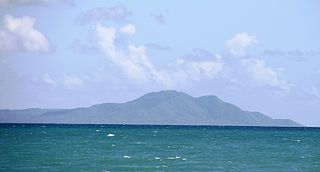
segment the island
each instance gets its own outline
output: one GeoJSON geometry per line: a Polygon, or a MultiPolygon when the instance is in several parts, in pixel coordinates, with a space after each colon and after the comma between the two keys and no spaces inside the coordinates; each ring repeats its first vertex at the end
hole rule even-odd
{"type": "Polygon", "coordinates": [[[197,97],[193,97],[185,93],[172,90],[164,90],[166,91],[153,92],[146,94],[141,97],[131,101],[123,103],[106,103],[94,105],[89,107],[85,107],[70,109],[46,109],[34,108],[18,110],[10,110],[8,109],[0,110],[0,123],[45,123],[68,124],[130,124],[163,125],[204,125],[239,126],[270,126],[293,127],[299,127],[303,125],[289,119],[273,119],[259,112],[252,112],[243,110],[232,104],[223,101],[216,96],[212,95],[197,97]]]}

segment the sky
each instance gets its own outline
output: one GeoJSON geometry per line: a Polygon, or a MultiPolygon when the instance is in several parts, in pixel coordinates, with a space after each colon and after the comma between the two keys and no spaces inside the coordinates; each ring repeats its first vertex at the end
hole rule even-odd
{"type": "Polygon", "coordinates": [[[0,0],[0,109],[19,109],[35,107],[44,108],[64,108],[85,107],[104,102],[125,102],[139,97],[148,92],[164,90],[173,90],[182,91],[193,96],[214,95],[245,110],[261,112],[273,118],[288,118],[308,126],[320,126],[320,2],[316,0],[272,0],[256,1],[252,0],[234,1],[229,0],[221,1],[206,0],[202,1],[121,1],[25,0],[0,0]]]}

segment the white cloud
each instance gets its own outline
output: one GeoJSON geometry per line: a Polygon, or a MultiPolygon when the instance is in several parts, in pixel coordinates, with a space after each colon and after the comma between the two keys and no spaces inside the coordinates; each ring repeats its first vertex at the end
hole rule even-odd
{"type": "Polygon", "coordinates": [[[207,77],[211,78],[215,77],[218,73],[219,72],[221,71],[223,67],[223,63],[222,63],[219,61],[216,62],[212,61],[206,61],[204,62],[193,62],[189,64],[190,69],[194,70],[192,71],[197,71],[194,73],[200,73],[200,72],[204,73],[207,77]]]}
{"type": "Polygon", "coordinates": [[[293,85],[289,83],[284,79],[283,78],[280,72],[281,71],[277,71],[266,65],[264,61],[259,59],[242,59],[241,61],[244,66],[245,66],[248,73],[250,77],[258,83],[264,85],[268,85],[274,87],[279,88],[286,91],[289,91],[293,85]]]}
{"type": "Polygon", "coordinates": [[[46,83],[50,85],[55,86],[57,85],[57,83],[49,74],[45,74],[42,76],[42,80],[46,83]]]}
{"type": "MultiPolygon", "coordinates": [[[[210,79],[215,78],[218,74],[223,68],[223,61],[219,55],[215,56],[209,53],[206,53],[206,60],[185,61],[182,59],[178,59],[176,63],[172,65],[167,69],[159,69],[151,62],[146,54],[145,46],[126,45],[116,46],[116,41],[118,37],[118,32],[123,32],[123,27],[118,31],[112,27],[105,27],[100,24],[99,23],[96,27],[98,42],[100,46],[103,51],[111,61],[115,63],[129,78],[145,82],[148,81],[155,81],[160,84],[164,86],[172,86],[177,82],[189,80],[200,80],[203,76],[210,79]],[[121,49],[126,46],[126,51],[121,49]]],[[[191,54],[196,56],[199,54],[197,53],[191,54]]],[[[134,29],[134,26],[130,27],[134,29]]],[[[131,32],[132,34],[135,32],[131,32]]]]}
{"type": "Polygon", "coordinates": [[[64,75],[63,80],[63,84],[68,88],[73,88],[81,86],[83,83],[82,78],[81,80],[78,76],[72,75],[64,75]]]}
{"type": "Polygon", "coordinates": [[[18,43],[18,42],[14,36],[8,32],[4,30],[1,30],[0,28],[0,52],[3,51],[10,51],[15,49],[18,43]]]}
{"type": "Polygon", "coordinates": [[[201,75],[202,76],[205,76],[212,79],[213,78],[217,76],[219,72],[223,69],[223,63],[221,60],[203,61],[197,62],[193,61],[185,62],[184,60],[180,59],[176,61],[176,62],[180,69],[180,76],[183,76],[182,80],[185,78],[193,80],[200,80],[201,75]],[[182,71],[185,74],[183,75],[181,74],[182,71]]]}
{"type": "MultiPolygon", "coordinates": [[[[164,69],[159,69],[151,62],[146,54],[146,50],[144,46],[137,46],[129,44],[117,46],[118,32],[122,33],[123,31],[128,25],[118,30],[112,27],[106,27],[99,24],[96,27],[99,46],[109,59],[121,69],[125,73],[127,77],[132,79],[144,82],[151,81],[155,81],[160,84],[164,86],[172,86],[175,82],[184,81],[188,79],[195,80],[199,80],[203,76],[204,76],[210,79],[214,78],[221,71],[223,67],[223,63],[220,56],[214,57],[208,57],[208,59],[199,61],[185,61],[181,59],[175,64],[170,66],[172,68],[164,69]]],[[[131,28],[135,28],[132,24],[131,28]]],[[[135,32],[129,32],[133,34],[135,32]]]]}
{"type": "Polygon", "coordinates": [[[99,24],[96,27],[97,34],[100,47],[110,60],[112,61],[125,71],[125,72],[129,78],[138,79],[142,80],[146,79],[146,76],[143,69],[132,61],[130,58],[126,57],[126,56],[123,51],[118,50],[114,43],[116,37],[117,31],[115,28],[111,27],[105,27],[99,24]]]}
{"type": "Polygon", "coordinates": [[[245,48],[246,48],[251,45],[259,43],[259,42],[255,37],[254,35],[250,35],[244,32],[240,33],[237,33],[234,37],[227,41],[226,45],[231,54],[235,56],[241,56],[245,55],[245,48]]]}
{"type": "Polygon", "coordinates": [[[0,51],[8,51],[23,50],[35,52],[48,52],[50,48],[49,42],[48,41],[46,37],[39,31],[34,28],[35,22],[36,24],[36,19],[32,17],[25,16],[18,18],[20,17],[14,17],[10,15],[6,15],[3,22],[3,26],[0,30],[0,51]]]}
{"type": "Polygon", "coordinates": [[[259,42],[255,37],[244,32],[237,34],[226,43],[227,47],[230,52],[233,56],[238,57],[234,64],[232,64],[236,66],[230,66],[229,69],[233,71],[236,75],[244,77],[244,81],[251,78],[253,81],[259,85],[268,86],[286,91],[288,91],[294,86],[290,83],[283,77],[282,72],[284,72],[284,68],[278,68],[274,69],[266,64],[263,60],[256,58],[249,58],[245,57],[246,53],[246,48],[251,45],[259,43],[259,42]]]}
{"type": "MultiPolygon", "coordinates": [[[[190,53],[183,56],[183,60],[182,58],[177,59],[175,64],[174,65],[175,68],[179,70],[177,72],[181,79],[182,80],[197,80],[197,81],[205,77],[206,78],[212,79],[218,77],[219,73],[223,71],[224,67],[224,62],[221,57],[220,55],[214,54],[206,50],[202,49],[192,49],[194,50],[190,53]]],[[[170,72],[173,73],[175,72],[170,72]]]]}
{"type": "Polygon", "coordinates": [[[119,31],[124,34],[128,35],[132,35],[135,34],[136,30],[134,25],[130,24],[128,24],[126,25],[121,28],[120,29],[119,31]]]}
{"type": "Polygon", "coordinates": [[[97,34],[100,46],[109,59],[122,69],[129,78],[138,80],[142,81],[146,81],[152,79],[164,85],[168,84],[167,76],[166,78],[164,72],[160,72],[150,61],[147,56],[145,51],[145,47],[141,46],[137,47],[133,45],[127,45],[127,51],[123,51],[115,45],[115,40],[117,37],[118,32],[115,28],[111,27],[105,27],[99,24],[96,27],[97,34]]]}

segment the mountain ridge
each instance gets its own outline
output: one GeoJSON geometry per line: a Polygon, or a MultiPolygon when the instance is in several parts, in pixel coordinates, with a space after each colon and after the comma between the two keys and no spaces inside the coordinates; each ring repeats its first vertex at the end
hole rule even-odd
{"type": "Polygon", "coordinates": [[[93,105],[88,107],[84,107],[69,109],[48,109],[32,108],[20,110],[0,110],[0,123],[63,123],[86,124],[140,124],[163,125],[217,125],[252,126],[303,126],[289,119],[273,119],[259,112],[255,112],[245,111],[238,107],[230,103],[225,102],[216,96],[212,95],[197,97],[193,97],[185,93],[172,90],[165,90],[163,91],[148,93],[136,99],[123,103],[105,103],[93,105]]]}

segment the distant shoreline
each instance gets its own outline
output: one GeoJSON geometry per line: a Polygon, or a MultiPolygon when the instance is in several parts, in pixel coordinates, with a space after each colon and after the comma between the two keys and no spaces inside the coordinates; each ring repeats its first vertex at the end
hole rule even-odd
{"type": "Polygon", "coordinates": [[[61,124],[65,123],[70,124],[116,124],[157,125],[178,125],[231,126],[261,126],[302,127],[304,126],[290,119],[275,119],[263,114],[259,112],[243,110],[235,105],[225,102],[214,95],[210,95],[198,97],[194,97],[182,92],[171,90],[164,90],[157,92],[151,92],[144,95],[131,101],[123,103],[106,103],[98,104],[85,108],[61,109],[42,109],[38,108],[19,110],[0,110],[0,123],[56,123],[61,124]]]}
{"type": "Polygon", "coordinates": [[[184,125],[186,124],[181,125],[177,124],[178,125],[168,124],[97,124],[87,123],[89,124],[83,123],[33,123],[1,123],[0,121],[0,127],[5,126],[15,125],[20,126],[26,125],[31,126],[46,126],[44,127],[51,126],[60,126],[58,125],[65,126],[91,126],[93,127],[100,126],[106,127],[104,126],[119,127],[134,127],[132,128],[138,127],[155,128],[159,127],[162,128],[166,127],[173,128],[284,128],[282,129],[289,128],[298,128],[302,129],[304,128],[308,128],[312,129],[313,128],[317,129],[320,128],[320,127],[306,126],[250,126],[230,125],[184,125]]]}

